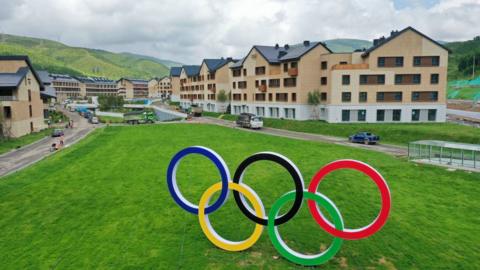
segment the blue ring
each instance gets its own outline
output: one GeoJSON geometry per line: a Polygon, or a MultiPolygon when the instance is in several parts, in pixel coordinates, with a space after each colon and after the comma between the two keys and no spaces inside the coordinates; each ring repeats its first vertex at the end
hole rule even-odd
{"type": "Polygon", "coordinates": [[[213,162],[220,172],[222,184],[221,192],[219,197],[216,202],[205,209],[205,213],[209,214],[215,211],[225,203],[229,192],[228,185],[230,178],[230,174],[228,168],[222,158],[214,150],[199,146],[191,146],[193,147],[188,147],[178,152],[171,160],[167,172],[167,182],[169,191],[176,203],[185,210],[193,214],[198,214],[198,205],[194,205],[184,198],[181,194],[176,183],[176,170],[180,160],[190,154],[199,154],[205,156],[213,162]]]}

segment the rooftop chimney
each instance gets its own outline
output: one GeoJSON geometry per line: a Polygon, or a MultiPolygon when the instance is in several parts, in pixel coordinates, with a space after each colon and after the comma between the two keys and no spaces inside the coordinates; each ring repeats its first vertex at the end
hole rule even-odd
{"type": "Polygon", "coordinates": [[[306,40],[303,42],[303,43],[305,47],[311,46],[310,45],[310,41],[306,40]]]}
{"type": "Polygon", "coordinates": [[[227,57],[226,60],[228,61],[232,61],[234,59],[231,57],[227,57]]]}
{"type": "Polygon", "coordinates": [[[284,45],[285,50],[288,50],[289,49],[289,45],[287,44],[284,45]]]}
{"type": "Polygon", "coordinates": [[[275,44],[275,49],[279,49],[279,44],[277,44],[279,43],[275,44]]]}

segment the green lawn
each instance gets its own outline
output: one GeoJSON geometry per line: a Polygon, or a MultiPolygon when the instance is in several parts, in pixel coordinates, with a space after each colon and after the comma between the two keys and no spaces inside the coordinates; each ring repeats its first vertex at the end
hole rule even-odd
{"type": "Polygon", "coordinates": [[[448,90],[448,94],[451,98],[455,99],[474,100],[475,96],[480,96],[480,87],[467,87],[458,89],[453,88],[449,88],[448,90]]]}
{"type": "MultiPolygon", "coordinates": [[[[420,123],[414,124],[402,123],[390,124],[392,123],[372,124],[367,123],[357,124],[333,124],[322,121],[314,121],[312,120],[304,121],[268,118],[264,118],[264,126],[268,127],[308,133],[313,133],[334,136],[346,138],[350,135],[363,131],[373,132],[381,137],[381,142],[386,143],[406,146],[411,141],[432,139],[433,140],[442,140],[476,144],[480,144],[480,129],[472,127],[449,123],[420,123]]],[[[233,115],[224,115],[209,112],[204,114],[205,116],[218,117],[227,120],[234,121],[237,116],[233,115]]]]}
{"type": "MultiPolygon", "coordinates": [[[[241,161],[257,151],[275,151],[287,156],[298,165],[308,187],[310,179],[320,167],[333,160],[351,158],[367,162],[379,170],[388,181],[392,195],[392,212],[389,220],[382,230],[370,238],[357,241],[346,241],[336,256],[321,269],[336,269],[342,267],[357,269],[476,269],[480,260],[480,236],[478,232],[480,196],[480,174],[447,171],[443,168],[415,164],[384,154],[342,146],[289,139],[247,132],[216,126],[196,124],[165,124],[167,125],[121,126],[98,129],[81,142],[51,156],[31,167],[0,180],[0,259],[3,269],[233,269],[303,269],[283,259],[271,244],[266,229],[258,242],[246,252],[231,253],[218,249],[203,236],[197,217],[184,211],[175,204],[168,191],[165,178],[167,166],[173,154],[187,146],[202,145],[212,148],[224,158],[232,174],[241,161]]],[[[333,200],[341,211],[347,227],[366,226],[375,216],[379,208],[379,195],[373,183],[359,173],[351,171],[333,172],[320,186],[320,191],[333,200]]],[[[281,234],[291,247],[302,252],[317,252],[330,244],[332,239],[313,221],[304,202],[298,216],[280,227],[281,234]]],[[[251,165],[245,175],[244,182],[257,192],[268,210],[276,199],[294,187],[285,171],[267,162],[251,165]]],[[[212,164],[199,156],[187,156],[179,166],[178,176],[180,188],[188,199],[196,203],[207,188],[218,181],[218,174],[212,164]]],[[[249,236],[254,224],[243,216],[236,206],[232,196],[220,210],[211,215],[211,221],[218,233],[227,239],[239,240],[249,236]]]]}
{"type": "Polygon", "coordinates": [[[45,137],[50,135],[52,131],[52,129],[46,129],[39,132],[32,133],[18,138],[14,138],[4,139],[0,138],[0,154],[4,153],[16,148],[30,144],[45,137]]]}

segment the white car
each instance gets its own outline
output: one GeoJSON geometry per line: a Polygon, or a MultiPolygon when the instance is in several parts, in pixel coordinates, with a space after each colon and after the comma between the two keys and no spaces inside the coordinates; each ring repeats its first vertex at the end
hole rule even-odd
{"type": "Polygon", "coordinates": [[[91,123],[94,124],[98,124],[99,122],[97,117],[92,117],[91,119],[91,123]]]}
{"type": "Polygon", "coordinates": [[[263,127],[263,119],[261,117],[255,116],[256,117],[252,117],[250,121],[250,128],[253,129],[259,129],[263,127]]]}

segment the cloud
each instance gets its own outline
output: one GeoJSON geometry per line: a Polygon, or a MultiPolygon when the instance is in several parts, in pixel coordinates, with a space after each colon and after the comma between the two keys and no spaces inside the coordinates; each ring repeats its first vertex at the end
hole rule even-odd
{"type": "Polygon", "coordinates": [[[268,45],[294,43],[306,40],[322,40],[334,38],[348,38],[371,39],[381,35],[386,35],[392,30],[412,26],[435,39],[448,41],[469,39],[479,34],[480,22],[477,18],[480,13],[480,0],[429,0],[427,5],[421,0],[404,0],[401,10],[397,8],[393,0],[341,0],[331,1],[309,0],[222,0],[198,0],[194,1],[180,0],[140,0],[132,1],[110,0],[24,0],[20,1],[0,0],[0,31],[8,33],[47,38],[60,41],[72,46],[81,46],[118,51],[129,51],[189,63],[198,64],[205,57],[233,56],[239,58],[244,56],[253,44],[264,44],[268,45]]]}

